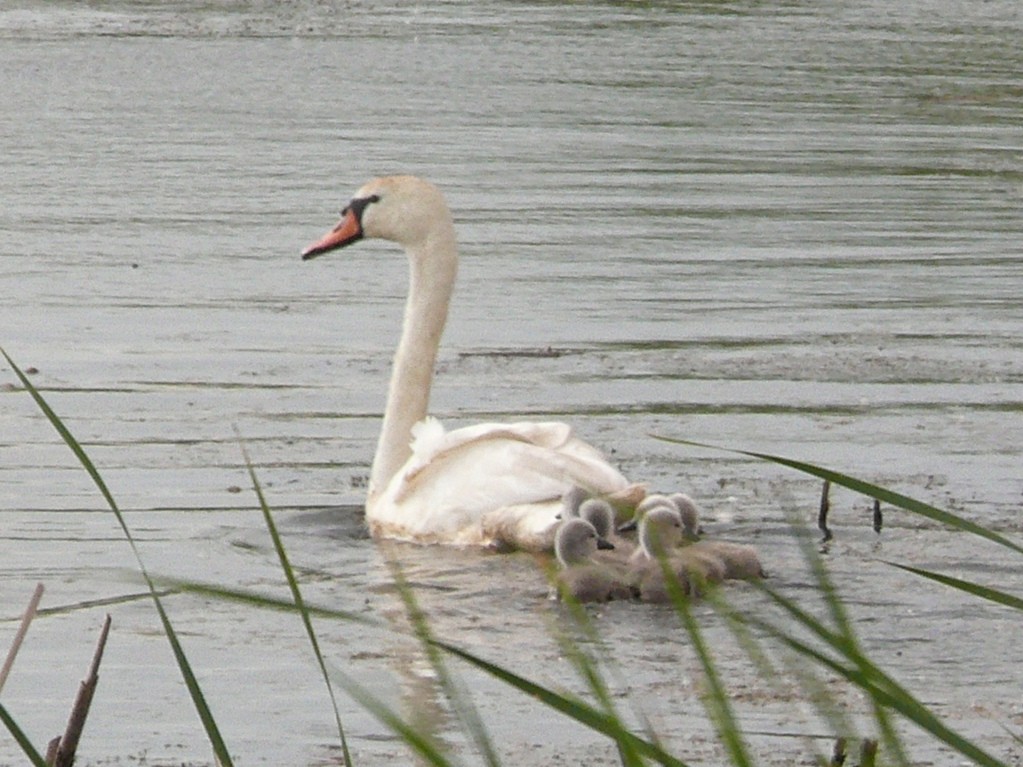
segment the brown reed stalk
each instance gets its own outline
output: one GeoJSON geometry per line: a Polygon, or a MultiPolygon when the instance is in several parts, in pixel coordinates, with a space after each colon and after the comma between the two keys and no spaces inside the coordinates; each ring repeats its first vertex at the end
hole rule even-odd
{"type": "Polygon", "coordinates": [[[52,740],[49,745],[46,758],[47,763],[57,767],[71,767],[98,681],[98,670],[104,650],[112,619],[108,613],[105,619],[87,677],[81,682],[64,734],[52,740]]]}
{"type": "Polygon", "coordinates": [[[42,583],[38,583],[24,614],[21,622],[0,672],[0,690],[2,690],[27,631],[35,615],[43,593],[44,587],[42,583]]]}

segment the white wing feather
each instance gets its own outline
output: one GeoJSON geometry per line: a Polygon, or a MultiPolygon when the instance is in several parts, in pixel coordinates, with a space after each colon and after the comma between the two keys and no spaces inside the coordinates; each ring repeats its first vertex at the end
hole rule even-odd
{"type": "Polygon", "coordinates": [[[641,498],[642,489],[632,485],[591,446],[573,436],[569,425],[553,422],[539,423],[481,424],[445,432],[439,421],[431,418],[418,423],[414,431],[413,455],[378,497],[369,500],[366,515],[373,533],[427,542],[500,545],[529,549],[549,549],[562,494],[575,484],[594,494],[628,495],[634,489],[641,498]]]}

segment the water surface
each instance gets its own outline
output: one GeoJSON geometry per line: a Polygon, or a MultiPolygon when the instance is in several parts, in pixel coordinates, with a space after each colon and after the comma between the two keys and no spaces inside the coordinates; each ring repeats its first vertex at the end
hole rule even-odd
{"type": "MultiPolygon", "coordinates": [[[[152,571],[284,593],[234,436],[243,435],[313,600],[389,618],[398,614],[382,554],[395,551],[419,586],[440,634],[555,684],[577,685],[545,626],[556,611],[531,558],[375,545],[363,536],[359,514],[405,288],[404,259],[387,244],[369,243],[305,264],[297,252],[330,225],[351,192],[375,174],[413,171],[442,185],[456,216],[462,251],[460,281],[439,365],[432,410],[449,424],[506,417],[564,418],[652,489],[688,489],[704,506],[711,532],[757,543],[780,587],[812,600],[785,512],[812,526],[819,487],[810,479],[731,455],[664,444],[652,433],[777,453],[829,464],[1018,535],[1023,485],[1020,468],[1023,140],[1021,20],[1014,3],[954,4],[921,2],[808,8],[788,3],[667,4],[429,3],[415,6],[36,4],[0,11],[0,195],[0,340],[83,442],[130,519],[152,571]]],[[[867,526],[869,500],[836,491],[837,541],[828,554],[868,642],[908,686],[1003,758],[1015,747],[998,725],[1021,727],[1019,659],[1006,614],[896,574],[879,559],[896,559],[976,577],[1020,593],[1018,569],[1001,553],[892,511],[880,540],[867,526]]],[[[208,752],[149,604],[133,602],[50,615],[34,627],[3,700],[38,744],[59,731],[104,610],[114,613],[114,631],[94,712],[80,752],[83,762],[209,763],[208,752]]],[[[0,618],[15,617],[40,579],[51,608],[135,594],[134,560],[88,478],[9,372],[0,394],[0,618]]],[[[176,596],[169,604],[233,752],[250,765],[337,760],[322,684],[294,619],[176,596]]],[[[622,684],[687,763],[722,762],[698,705],[696,663],[671,616],[639,605],[612,605],[599,619],[629,678],[622,684]]],[[[703,616],[764,764],[808,755],[806,736],[830,734],[803,706],[759,681],[709,610],[703,616]]],[[[543,712],[489,681],[467,676],[508,761],[615,761],[602,740],[570,725],[553,737],[543,712]]],[[[323,638],[334,658],[412,710],[430,710],[434,692],[409,640],[326,623],[323,638]]],[[[354,702],[344,708],[358,764],[388,764],[407,756],[354,702]]],[[[917,759],[952,764],[950,756],[914,740],[917,759]]],[[[14,743],[0,739],[0,763],[20,761],[14,743]]],[[[754,610],[758,599],[739,587],[734,596],[754,610]]],[[[862,704],[836,684],[856,716],[862,704]]],[[[458,742],[442,715],[433,725],[458,742]]]]}

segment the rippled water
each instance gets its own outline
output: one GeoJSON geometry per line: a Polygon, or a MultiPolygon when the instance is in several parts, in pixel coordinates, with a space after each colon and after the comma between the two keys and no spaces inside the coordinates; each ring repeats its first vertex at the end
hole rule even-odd
{"type": "MultiPolygon", "coordinates": [[[[1023,22],[1013,1],[980,3],[847,4],[820,10],[790,3],[665,4],[441,3],[384,8],[371,4],[27,4],[0,11],[0,231],[0,341],[82,440],[135,527],[151,570],[271,590],[281,587],[234,436],[243,435],[315,600],[386,616],[397,611],[379,549],[362,535],[359,512],[405,286],[403,257],[375,242],[306,264],[297,251],[334,221],[337,209],[370,175],[420,173],[446,189],[463,248],[460,280],[435,385],[433,411],[449,423],[508,416],[564,417],[651,488],[688,488],[706,508],[711,531],[758,542],[781,587],[798,594],[806,581],[783,512],[795,509],[811,527],[818,489],[814,481],[733,456],[666,445],[654,433],[825,462],[1018,535],[1021,500],[1023,145],[1023,22]]],[[[847,589],[863,633],[908,685],[1004,757],[1013,746],[992,722],[1021,726],[1019,660],[1006,615],[893,574],[878,557],[973,573],[1020,593],[1018,570],[1001,554],[891,512],[879,541],[866,526],[866,500],[835,493],[838,539],[828,558],[847,589]]],[[[208,753],[148,603],[62,612],[36,624],[2,699],[39,744],[59,731],[104,609],[114,612],[114,632],[81,759],[208,763],[208,753]]],[[[134,594],[132,559],[90,481],[8,372],[0,394],[0,619],[17,616],[37,579],[47,583],[49,607],[134,594]]],[[[177,597],[170,603],[233,751],[248,763],[303,763],[335,760],[326,699],[294,619],[177,597]]],[[[551,609],[532,559],[397,546],[443,635],[560,685],[572,679],[545,627],[551,609]]],[[[642,606],[614,605],[600,619],[646,712],[687,762],[720,763],[696,701],[693,662],[670,617],[642,606]]],[[[510,760],[614,761],[604,742],[572,727],[551,733],[543,713],[484,679],[469,678],[510,760]]],[[[403,639],[324,625],[334,658],[418,711],[433,695],[403,639]]],[[[808,747],[785,733],[828,733],[757,681],[707,613],[763,760],[789,762],[808,747]]],[[[358,764],[384,764],[406,756],[355,704],[345,704],[358,764]]],[[[18,761],[15,744],[0,738],[0,763],[18,761]]],[[[919,745],[921,758],[951,759],[919,745]]],[[[434,726],[456,742],[442,715],[434,726]]]]}

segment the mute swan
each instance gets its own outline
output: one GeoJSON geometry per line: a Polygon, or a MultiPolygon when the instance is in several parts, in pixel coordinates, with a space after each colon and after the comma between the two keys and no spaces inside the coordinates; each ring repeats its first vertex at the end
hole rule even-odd
{"type": "MultiPolygon", "coordinates": [[[[682,523],[683,546],[676,555],[687,569],[691,584],[716,584],[728,579],[747,579],[765,576],[758,555],[752,546],[723,541],[700,540],[699,513],[695,502],[687,494],[676,492],[667,497],[673,507],[677,509],[682,523]]],[[[638,508],[644,507],[642,502],[638,508]]],[[[661,496],[647,496],[657,498],[661,496]]]]}
{"type": "Polygon", "coordinates": [[[633,563],[639,565],[653,561],[660,557],[674,555],[677,547],[682,540],[682,523],[678,513],[674,508],[666,506],[658,506],[646,513],[639,521],[639,546],[630,558],[633,563]]]}
{"type": "Polygon", "coordinates": [[[553,422],[488,423],[446,431],[437,420],[427,417],[434,365],[457,272],[457,245],[451,213],[440,191],[427,181],[407,175],[374,179],[358,190],[333,229],[301,253],[306,260],[366,238],[386,239],[403,246],[409,259],[410,279],[401,338],[395,356],[383,422],[372,466],[366,504],[366,520],[372,535],[431,543],[506,546],[534,550],[549,550],[563,495],[574,485],[632,507],[645,495],[642,486],[630,484],[596,449],[574,436],[569,425],[553,422]]]}
{"type": "Polygon", "coordinates": [[[577,516],[591,523],[600,536],[613,543],[614,529],[614,510],[608,502],[597,498],[590,498],[581,503],[577,511],[577,516]]]}
{"type": "Polygon", "coordinates": [[[637,517],[653,508],[665,507],[677,509],[682,523],[682,538],[686,541],[699,541],[685,544],[676,554],[688,567],[691,582],[702,580],[708,583],[718,583],[726,579],[747,579],[766,577],[757,552],[752,546],[724,541],[700,540],[699,513],[695,502],[685,493],[677,492],[667,496],[650,494],[637,507],[637,517]]]}
{"type": "Polygon", "coordinates": [[[662,507],[674,508],[674,505],[666,495],[658,494],[647,494],[635,508],[632,517],[627,521],[619,525],[617,529],[619,533],[626,532],[634,532],[638,530],[639,522],[642,517],[651,510],[655,508],[662,507]]]}
{"type": "Polygon", "coordinates": [[[555,554],[562,568],[556,576],[555,583],[558,596],[568,595],[580,602],[601,602],[613,599],[627,599],[633,595],[629,584],[611,568],[598,565],[591,557],[600,549],[612,549],[612,545],[599,535],[593,525],[578,517],[561,522],[555,536],[555,554]]]}

